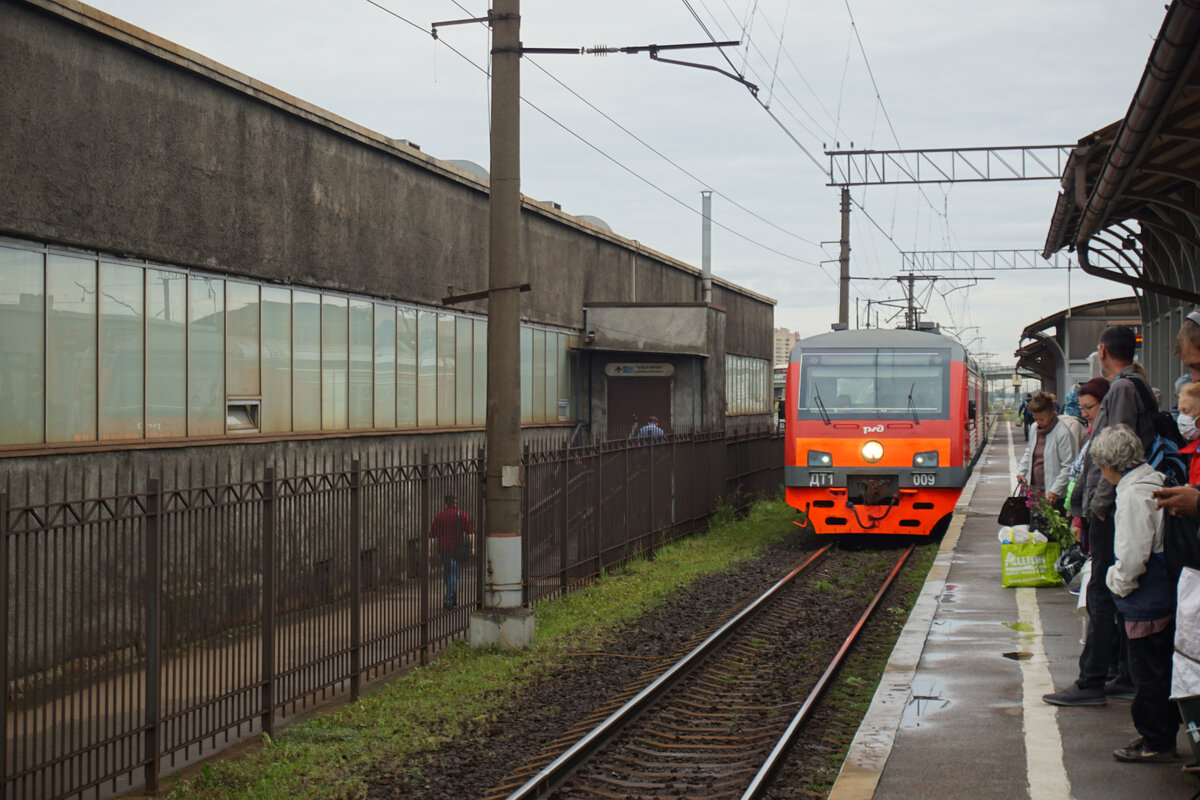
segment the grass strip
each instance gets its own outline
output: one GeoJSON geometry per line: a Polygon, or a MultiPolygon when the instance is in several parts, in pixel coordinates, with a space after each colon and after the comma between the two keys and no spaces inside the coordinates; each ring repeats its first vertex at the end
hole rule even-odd
{"type": "Polygon", "coordinates": [[[526,651],[474,650],[461,641],[447,648],[430,666],[411,670],[373,690],[358,701],[291,728],[273,740],[265,738],[239,758],[213,761],[188,778],[177,780],[166,796],[175,800],[215,800],[219,798],[365,798],[365,776],[379,763],[403,764],[458,737],[469,728],[492,720],[525,686],[567,662],[575,653],[602,648],[606,638],[630,621],[664,604],[674,593],[700,578],[733,568],[791,533],[796,512],[780,500],[755,503],[745,518],[737,520],[727,506],[718,510],[705,533],[665,545],[651,559],[641,558],[603,576],[588,587],[556,599],[536,603],[536,643],[526,651]]]}

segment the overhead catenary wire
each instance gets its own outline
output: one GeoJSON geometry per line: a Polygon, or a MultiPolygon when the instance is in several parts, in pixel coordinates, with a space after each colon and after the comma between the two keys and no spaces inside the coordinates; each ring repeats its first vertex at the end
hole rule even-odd
{"type": "MultiPolygon", "coordinates": [[[[527,98],[522,96],[522,101],[549,121],[649,187],[691,212],[698,215],[702,213],[690,204],[667,191],[599,147],[527,98]]],[[[769,246],[713,219],[712,224],[748,243],[791,261],[817,267],[830,279],[836,281],[823,265],[785,252],[769,246]]],[[[429,30],[374,0],[364,0],[369,4],[396,18],[427,35],[429,30]]],[[[490,71],[439,37],[437,41],[474,68],[490,78],[490,71]]],[[[802,241],[819,247],[818,244],[797,235],[791,234],[802,241]]],[[[455,0],[451,0],[459,9],[468,13],[472,13],[455,0]]],[[[747,212],[774,227],[779,227],[751,212],[747,212]]],[[[699,182],[704,183],[689,173],[685,173],[699,182]]],[[[678,165],[668,159],[669,163],[681,169],[678,165]]],[[[538,65],[539,70],[550,74],[538,65]]],[[[735,203],[740,208],[746,210],[742,205],[735,203]]],[[[555,80],[566,88],[562,82],[555,80]]],[[[571,92],[581,98],[577,93],[571,92]]],[[[661,157],[666,158],[655,151],[661,157]]]]}

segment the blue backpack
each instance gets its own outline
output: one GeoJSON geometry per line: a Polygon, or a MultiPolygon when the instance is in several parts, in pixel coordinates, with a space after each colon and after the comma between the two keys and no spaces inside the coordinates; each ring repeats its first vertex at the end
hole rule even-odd
{"type": "Polygon", "coordinates": [[[1179,452],[1179,447],[1185,443],[1174,419],[1169,413],[1159,411],[1157,402],[1144,382],[1140,378],[1128,377],[1139,393],[1144,408],[1153,426],[1154,436],[1150,442],[1143,441],[1147,463],[1156,470],[1164,475],[1166,486],[1181,486],[1187,484],[1189,470],[1188,459],[1179,452]]]}

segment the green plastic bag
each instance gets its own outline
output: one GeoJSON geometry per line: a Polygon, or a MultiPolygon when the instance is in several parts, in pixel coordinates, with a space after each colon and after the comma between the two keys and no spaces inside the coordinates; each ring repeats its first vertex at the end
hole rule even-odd
{"type": "Polygon", "coordinates": [[[1040,587],[1059,586],[1062,581],[1055,568],[1056,562],[1060,555],[1060,547],[1056,542],[1001,544],[1002,566],[1002,586],[1007,588],[1012,587],[1040,587]]]}

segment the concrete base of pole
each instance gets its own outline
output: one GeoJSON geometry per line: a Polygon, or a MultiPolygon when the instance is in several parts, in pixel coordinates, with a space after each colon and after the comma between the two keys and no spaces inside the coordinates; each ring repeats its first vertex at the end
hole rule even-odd
{"type": "Polygon", "coordinates": [[[531,646],[534,640],[535,628],[535,616],[532,609],[518,608],[486,608],[471,614],[469,625],[469,643],[472,648],[496,647],[523,650],[531,646]]]}

